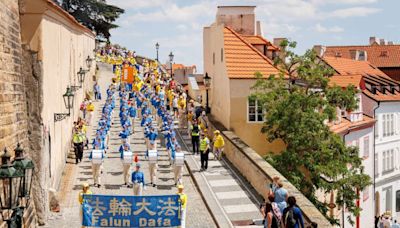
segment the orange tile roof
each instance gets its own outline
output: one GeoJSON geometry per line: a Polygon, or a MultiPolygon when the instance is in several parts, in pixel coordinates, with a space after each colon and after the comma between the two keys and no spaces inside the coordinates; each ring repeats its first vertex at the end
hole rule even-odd
{"type": "Polygon", "coordinates": [[[258,35],[241,35],[247,42],[253,45],[267,45],[267,49],[270,50],[278,51],[279,49],[278,47],[274,46],[271,42],[264,38],[258,35]]]}
{"type": "Polygon", "coordinates": [[[345,76],[339,75],[335,75],[331,77],[330,78],[329,85],[332,86],[336,85],[342,87],[347,87],[348,85],[352,85],[356,87],[357,88],[363,88],[363,76],[361,75],[343,75],[345,76]]]}
{"type": "Polygon", "coordinates": [[[255,79],[254,74],[256,72],[260,72],[266,77],[272,74],[278,75],[280,71],[277,68],[273,66],[273,62],[270,60],[249,43],[240,35],[228,27],[224,27],[224,51],[225,57],[228,76],[231,79],[255,79]]]}
{"type": "Polygon", "coordinates": [[[182,64],[173,64],[172,67],[173,70],[179,69],[190,68],[196,68],[196,66],[194,65],[190,66],[186,66],[182,64]]]}
{"type": "Polygon", "coordinates": [[[367,61],[358,61],[350,59],[333,57],[323,57],[323,60],[341,75],[357,74],[366,75],[372,75],[384,77],[389,78],[387,75],[376,67],[371,64],[367,61]]]}
{"type": "Polygon", "coordinates": [[[362,79],[360,81],[360,87],[365,95],[376,101],[400,101],[400,92],[398,92],[400,87],[400,82],[396,81],[392,79],[381,71],[366,61],[358,61],[350,59],[339,58],[333,57],[324,57],[323,60],[329,65],[337,71],[340,76],[332,76],[330,83],[336,83],[342,85],[346,84],[353,83],[357,84],[358,79],[356,75],[362,75],[362,79]],[[393,86],[397,87],[397,91],[392,93],[387,90],[385,94],[381,92],[383,86],[387,87],[393,86]],[[375,86],[377,90],[375,94],[366,88],[365,83],[371,86],[375,86]],[[353,79],[347,77],[354,74],[353,79]]]}
{"type": "Polygon", "coordinates": [[[400,45],[369,45],[365,46],[327,46],[323,56],[330,57],[334,57],[339,55],[343,58],[352,59],[351,51],[361,50],[366,51],[367,55],[367,60],[377,67],[400,67],[400,45]]]}
{"type": "Polygon", "coordinates": [[[368,127],[372,127],[375,122],[375,119],[365,115],[363,115],[363,120],[355,122],[352,122],[346,118],[342,118],[340,123],[338,124],[333,124],[333,122],[330,122],[328,125],[331,131],[337,134],[342,134],[347,132],[348,131],[355,131],[367,128],[368,127]]]}

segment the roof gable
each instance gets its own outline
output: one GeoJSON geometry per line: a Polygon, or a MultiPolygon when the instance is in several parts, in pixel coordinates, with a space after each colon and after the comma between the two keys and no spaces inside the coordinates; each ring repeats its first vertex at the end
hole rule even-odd
{"type": "Polygon", "coordinates": [[[224,50],[226,66],[227,68],[228,78],[233,79],[255,79],[254,74],[256,72],[260,72],[265,77],[269,77],[269,75],[273,74],[277,75],[281,72],[274,66],[272,61],[265,56],[249,43],[240,35],[228,27],[224,27],[224,50]]]}

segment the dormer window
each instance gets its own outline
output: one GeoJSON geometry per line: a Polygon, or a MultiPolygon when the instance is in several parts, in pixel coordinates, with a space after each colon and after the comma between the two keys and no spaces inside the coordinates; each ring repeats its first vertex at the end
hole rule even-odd
{"type": "Polygon", "coordinates": [[[335,52],[335,57],[342,57],[342,54],[339,52],[335,52]]]}
{"type": "Polygon", "coordinates": [[[375,94],[377,93],[377,89],[375,85],[372,85],[371,87],[371,91],[374,95],[375,94]]]}

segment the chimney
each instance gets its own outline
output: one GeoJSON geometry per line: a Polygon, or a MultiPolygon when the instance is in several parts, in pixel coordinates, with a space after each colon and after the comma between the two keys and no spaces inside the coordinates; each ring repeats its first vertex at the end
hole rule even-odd
{"type": "Polygon", "coordinates": [[[240,34],[247,35],[256,35],[255,6],[218,6],[216,17],[216,22],[218,25],[222,24],[229,27],[240,34]]]}
{"type": "Polygon", "coordinates": [[[386,41],[385,43],[385,39],[380,39],[380,45],[385,45],[386,41]]]}
{"type": "Polygon", "coordinates": [[[280,47],[281,42],[287,39],[288,38],[274,38],[273,40],[273,44],[278,47],[280,47]]]}
{"type": "Polygon", "coordinates": [[[323,57],[326,50],[326,46],[319,45],[315,45],[313,48],[315,52],[316,52],[319,57],[323,57]]]}
{"type": "Polygon", "coordinates": [[[263,31],[262,30],[261,23],[262,22],[258,21],[256,23],[256,35],[261,36],[263,36],[263,31]]]}
{"type": "Polygon", "coordinates": [[[377,42],[377,38],[375,37],[370,37],[369,40],[369,44],[372,45],[375,43],[379,43],[377,42]]]}

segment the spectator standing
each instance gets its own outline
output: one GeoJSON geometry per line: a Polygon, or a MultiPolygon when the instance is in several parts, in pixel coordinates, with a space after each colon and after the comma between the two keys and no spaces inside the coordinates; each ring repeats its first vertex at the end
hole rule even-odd
{"type": "Polygon", "coordinates": [[[101,97],[100,86],[99,86],[97,81],[96,81],[93,87],[93,89],[95,97],[95,101],[101,100],[101,97]]]}
{"type": "Polygon", "coordinates": [[[289,196],[287,202],[288,200],[288,207],[284,209],[283,216],[283,224],[285,228],[304,228],[304,223],[302,213],[300,209],[296,204],[296,200],[295,197],[291,196],[289,196]]]}
{"type": "Polygon", "coordinates": [[[224,148],[225,143],[223,137],[221,135],[219,130],[215,130],[217,131],[214,131],[214,140],[213,138],[214,144],[214,150],[213,148],[214,154],[214,158],[218,160],[221,160],[222,155],[224,148]]]}
{"type": "Polygon", "coordinates": [[[91,125],[92,115],[93,117],[94,106],[91,100],[90,101],[89,99],[88,104],[86,107],[86,113],[87,111],[86,116],[87,114],[86,122],[89,127],[91,125]]]}
{"type": "Polygon", "coordinates": [[[271,204],[272,203],[266,202],[264,206],[261,208],[261,212],[264,218],[264,228],[279,228],[279,223],[274,213],[273,208],[271,204]]]}
{"type": "Polygon", "coordinates": [[[274,198],[274,202],[276,202],[282,214],[287,205],[287,203],[286,201],[288,197],[288,193],[286,189],[284,187],[283,189],[283,184],[280,180],[279,177],[274,177],[274,179],[273,183],[271,183],[270,187],[270,191],[269,195],[273,196],[274,198]]]}
{"type": "Polygon", "coordinates": [[[200,132],[200,128],[195,120],[191,128],[191,134],[193,150],[193,154],[199,154],[199,150],[200,132]]]}
{"type": "Polygon", "coordinates": [[[208,154],[209,156],[210,143],[208,138],[202,131],[201,135],[200,144],[201,164],[201,170],[207,170],[208,166],[208,154]]]}

